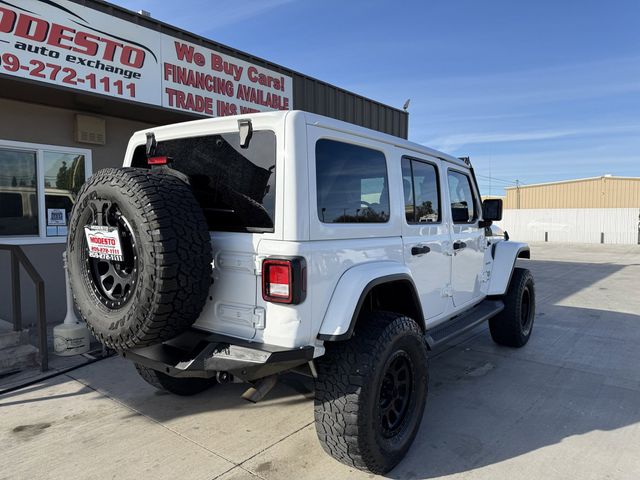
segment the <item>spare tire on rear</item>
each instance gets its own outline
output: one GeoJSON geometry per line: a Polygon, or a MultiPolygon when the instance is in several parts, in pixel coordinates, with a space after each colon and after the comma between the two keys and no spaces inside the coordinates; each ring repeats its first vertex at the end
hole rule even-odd
{"type": "Polygon", "coordinates": [[[110,168],[99,171],[88,180],[79,192],[70,220],[67,250],[69,278],[76,307],[96,338],[106,346],[119,351],[154,344],[170,339],[187,329],[197,318],[205,304],[211,282],[212,254],[208,228],[202,211],[189,186],[176,176],[167,173],[131,168],[110,168]],[[93,245],[99,240],[100,233],[108,230],[112,236],[117,227],[121,257],[95,258],[89,255],[87,228],[93,245]]]}

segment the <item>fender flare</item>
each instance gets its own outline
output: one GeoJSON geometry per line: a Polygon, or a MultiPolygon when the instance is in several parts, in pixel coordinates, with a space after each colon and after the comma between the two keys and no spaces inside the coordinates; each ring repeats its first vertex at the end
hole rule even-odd
{"type": "Polygon", "coordinates": [[[368,293],[377,286],[387,283],[398,281],[404,281],[410,283],[413,299],[420,314],[420,318],[414,319],[424,328],[424,318],[420,301],[410,270],[406,265],[396,262],[388,261],[384,262],[373,262],[354,266],[344,272],[337,283],[322,321],[317,338],[324,341],[339,341],[351,338],[360,312],[368,293]]]}
{"type": "Polygon", "coordinates": [[[515,266],[517,258],[530,258],[530,248],[526,243],[522,243],[509,241],[499,241],[492,246],[493,265],[487,295],[492,296],[499,296],[505,294],[509,286],[515,266]]]}

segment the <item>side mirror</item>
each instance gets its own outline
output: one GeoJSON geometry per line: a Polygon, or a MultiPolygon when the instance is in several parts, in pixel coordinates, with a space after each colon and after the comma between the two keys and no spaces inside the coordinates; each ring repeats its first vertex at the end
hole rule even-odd
{"type": "Polygon", "coordinates": [[[487,222],[498,221],[502,219],[502,215],[503,205],[502,199],[487,199],[482,202],[483,221],[487,222]]]}

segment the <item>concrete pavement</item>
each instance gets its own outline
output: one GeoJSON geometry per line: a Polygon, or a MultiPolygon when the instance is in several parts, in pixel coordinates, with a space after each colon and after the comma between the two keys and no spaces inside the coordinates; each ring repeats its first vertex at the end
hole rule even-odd
{"type": "MultiPolygon", "coordinates": [[[[640,477],[640,335],[640,247],[632,246],[533,244],[531,261],[521,262],[534,272],[537,289],[537,315],[532,339],[524,349],[514,350],[494,346],[484,326],[440,350],[432,357],[429,400],[420,432],[406,459],[387,477],[394,478],[512,479],[525,478],[635,479],[640,477]]],[[[220,385],[196,397],[184,398],[159,393],[142,381],[128,362],[112,357],[0,398],[0,479],[90,478],[153,479],[314,479],[373,478],[337,463],[324,454],[315,437],[312,407],[312,381],[289,374],[264,401],[252,406],[239,398],[244,385],[220,385]]]]}

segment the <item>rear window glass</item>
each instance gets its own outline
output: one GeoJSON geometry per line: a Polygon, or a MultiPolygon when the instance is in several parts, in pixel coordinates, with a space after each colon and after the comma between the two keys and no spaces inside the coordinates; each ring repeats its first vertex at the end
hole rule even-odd
{"type": "Polygon", "coordinates": [[[387,172],[385,156],[380,151],[341,142],[323,139],[316,143],[317,206],[319,219],[325,223],[378,223],[387,222],[389,218],[389,201],[387,172]]]}
{"type": "MultiPolygon", "coordinates": [[[[248,148],[242,149],[239,144],[239,133],[233,133],[176,139],[157,143],[156,155],[172,157],[171,167],[188,176],[195,196],[202,208],[210,230],[225,231],[262,232],[273,232],[275,217],[275,191],[276,141],[275,134],[270,131],[254,131],[248,148]]],[[[132,165],[140,167],[146,166],[145,145],[136,148],[132,165]]]]}

